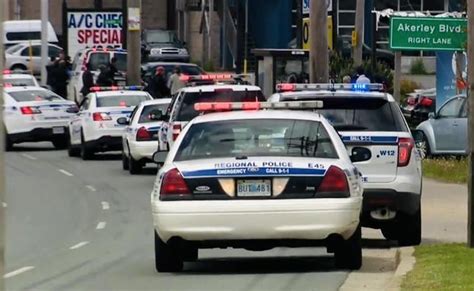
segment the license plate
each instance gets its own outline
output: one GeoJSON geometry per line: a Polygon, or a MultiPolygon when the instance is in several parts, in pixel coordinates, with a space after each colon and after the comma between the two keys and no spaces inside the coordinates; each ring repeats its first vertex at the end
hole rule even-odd
{"type": "Polygon", "coordinates": [[[271,197],[271,180],[237,180],[237,197],[271,197]]]}
{"type": "Polygon", "coordinates": [[[64,127],[53,127],[52,131],[54,135],[55,134],[64,134],[65,132],[65,131],[64,127]]]}

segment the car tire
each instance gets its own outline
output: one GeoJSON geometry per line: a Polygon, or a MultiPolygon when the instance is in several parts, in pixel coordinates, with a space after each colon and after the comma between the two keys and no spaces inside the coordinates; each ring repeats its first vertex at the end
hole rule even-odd
{"type": "Polygon", "coordinates": [[[66,137],[62,137],[64,138],[59,138],[52,140],[52,143],[55,148],[60,150],[68,148],[68,139],[67,141],[66,137]]]}
{"type": "Polygon", "coordinates": [[[123,150],[122,153],[122,166],[123,170],[129,170],[129,161],[124,152],[123,150]]]}
{"type": "Polygon", "coordinates": [[[129,162],[129,171],[131,175],[133,175],[141,173],[143,166],[143,165],[141,162],[137,161],[129,154],[128,160],[129,162]]]}
{"type": "Polygon", "coordinates": [[[157,272],[178,272],[182,271],[183,267],[183,261],[179,254],[178,249],[172,245],[164,243],[155,231],[154,233],[155,255],[155,267],[157,272]]]}
{"type": "Polygon", "coordinates": [[[388,240],[398,240],[398,236],[397,229],[395,226],[391,225],[390,226],[386,226],[382,228],[381,227],[381,231],[384,237],[388,240]]]}
{"type": "Polygon", "coordinates": [[[81,133],[81,138],[80,155],[83,161],[84,160],[91,160],[93,157],[94,153],[92,149],[91,149],[86,145],[83,133],[81,133]]]}
{"type": "Polygon", "coordinates": [[[361,234],[361,226],[359,225],[353,235],[347,240],[342,241],[335,250],[335,259],[336,267],[339,268],[353,270],[357,270],[361,268],[362,264],[362,257],[361,234]]]}
{"type": "Polygon", "coordinates": [[[11,67],[11,71],[19,70],[20,71],[26,71],[27,69],[27,67],[23,65],[19,64],[16,64],[11,67]]]}
{"type": "Polygon", "coordinates": [[[422,139],[419,143],[418,141],[417,145],[416,145],[419,151],[419,153],[422,159],[423,159],[427,158],[431,156],[431,149],[427,138],[425,133],[422,133],[422,139]]]}
{"type": "Polygon", "coordinates": [[[399,221],[398,232],[398,246],[413,246],[421,244],[422,229],[421,208],[412,215],[402,214],[399,221]]]}
{"type": "Polygon", "coordinates": [[[9,134],[6,133],[6,129],[5,131],[5,151],[8,152],[13,151],[13,144],[14,144],[9,135],[9,134]]]}

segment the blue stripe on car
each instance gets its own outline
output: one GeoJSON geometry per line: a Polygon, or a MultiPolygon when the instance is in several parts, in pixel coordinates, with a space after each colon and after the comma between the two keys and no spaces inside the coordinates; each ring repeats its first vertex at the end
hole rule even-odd
{"type": "Polygon", "coordinates": [[[183,177],[188,178],[215,177],[244,177],[267,176],[324,176],[326,169],[291,168],[263,168],[234,168],[212,169],[201,170],[191,171],[183,171],[182,173],[183,177]]]}
{"type": "Polygon", "coordinates": [[[363,143],[382,144],[397,144],[398,140],[398,136],[343,136],[341,140],[345,143],[363,143]]]}

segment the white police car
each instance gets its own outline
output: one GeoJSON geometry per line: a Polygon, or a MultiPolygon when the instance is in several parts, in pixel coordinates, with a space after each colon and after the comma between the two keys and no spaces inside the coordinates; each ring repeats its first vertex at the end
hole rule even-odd
{"type": "MultiPolygon", "coordinates": [[[[195,105],[198,111],[252,110],[235,112],[214,113],[197,117],[191,121],[176,140],[158,174],[151,198],[155,237],[155,260],[157,272],[180,271],[184,261],[197,260],[199,248],[218,248],[233,247],[258,251],[277,247],[326,246],[329,252],[335,252],[336,265],[342,268],[357,269],[361,266],[361,234],[359,221],[363,192],[361,176],[353,165],[339,136],[323,116],[310,112],[271,110],[278,109],[321,106],[321,102],[298,103],[199,103],[195,105]],[[254,109],[271,109],[258,111],[254,109]]],[[[368,158],[366,149],[353,148],[352,160],[360,161],[368,158]]]]}
{"type": "Polygon", "coordinates": [[[241,75],[223,74],[208,75],[186,76],[182,76],[182,80],[191,86],[181,89],[173,98],[168,111],[169,119],[162,128],[163,134],[166,138],[165,142],[160,140],[160,144],[164,144],[171,147],[179,134],[189,121],[200,114],[194,108],[194,104],[201,102],[237,102],[260,101],[265,101],[265,98],[259,87],[250,85],[245,85],[241,83],[241,75]]]}
{"type": "Polygon", "coordinates": [[[40,86],[37,81],[35,77],[27,71],[18,71],[4,70],[3,73],[3,81],[4,87],[26,86],[38,87],[40,86]]]}
{"type": "Polygon", "coordinates": [[[91,93],[86,96],[81,103],[79,112],[71,121],[69,127],[69,148],[68,152],[70,156],[76,156],[80,155],[84,160],[91,159],[96,152],[101,152],[118,150],[122,150],[122,136],[125,126],[116,122],[121,117],[129,117],[136,106],[138,106],[141,102],[153,99],[147,92],[140,91],[141,87],[134,86],[126,87],[91,87],[91,93]]]}
{"type": "Polygon", "coordinates": [[[11,151],[14,143],[45,141],[51,141],[56,148],[66,148],[66,129],[71,118],[73,118],[78,110],[75,103],[64,99],[56,94],[46,89],[39,87],[4,87],[4,119],[6,146],[6,150],[11,151]]]}
{"type": "Polygon", "coordinates": [[[380,229],[387,239],[396,240],[402,246],[419,244],[421,240],[421,209],[422,175],[421,161],[410,130],[397,103],[391,95],[380,90],[384,87],[380,84],[278,84],[276,93],[269,98],[270,102],[313,100],[319,100],[324,102],[324,108],[317,111],[325,116],[341,136],[349,152],[355,147],[364,147],[371,151],[371,159],[364,162],[354,163],[363,174],[364,186],[364,200],[361,221],[363,226],[380,229]]]}
{"type": "Polygon", "coordinates": [[[123,136],[122,164],[124,170],[129,170],[131,174],[136,174],[140,172],[147,162],[152,162],[152,156],[158,149],[157,145],[158,135],[161,127],[171,100],[170,98],[165,98],[145,101],[135,108],[130,118],[122,117],[117,120],[118,123],[126,126],[123,136]]]}

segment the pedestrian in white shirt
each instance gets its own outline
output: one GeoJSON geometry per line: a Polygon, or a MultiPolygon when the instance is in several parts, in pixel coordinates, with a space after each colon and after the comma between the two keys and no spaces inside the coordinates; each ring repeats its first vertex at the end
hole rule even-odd
{"type": "Polygon", "coordinates": [[[370,84],[371,82],[369,78],[365,76],[364,70],[362,66],[360,67],[358,67],[357,70],[358,77],[356,81],[356,83],[361,84],[370,84]]]}

